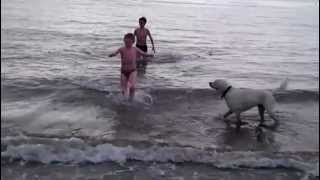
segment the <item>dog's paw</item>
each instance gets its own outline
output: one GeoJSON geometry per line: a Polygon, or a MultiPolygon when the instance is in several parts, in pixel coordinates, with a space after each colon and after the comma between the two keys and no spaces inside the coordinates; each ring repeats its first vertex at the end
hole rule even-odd
{"type": "Polygon", "coordinates": [[[258,125],[255,129],[255,133],[257,136],[261,134],[262,132],[263,134],[263,131],[261,127],[259,126],[258,125]]]}
{"type": "Polygon", "coordinates": [[[261,127],[257,126],[259,127],[256,127],[255,134],[258,142],[264,142],[265,136],[263,130],[262,131],[261,127]]]}
{"type": "Polygon", "coordinates": [[[270,130],[274,130],[272,131],[276,130],[277,126],[276,126],[273,124],[269,125],[269,124],[260,123],[257,128],[264,128],[270,130]]]}

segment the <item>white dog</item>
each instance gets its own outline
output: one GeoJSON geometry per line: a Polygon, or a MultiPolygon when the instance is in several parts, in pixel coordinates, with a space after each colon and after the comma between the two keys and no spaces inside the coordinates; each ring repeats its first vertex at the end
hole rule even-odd
{"type": "Polygon", "coordinates": [[[263,124],[264,120],[264,111],[266,110],[267,112],[274,121],[273,127],[277,127],[279,122],[275,116],[274,111],[275,100],[273,96],[274,92],[277,91],[284,90],[287,85],[287,80],[284,81],[279,88],[274,91],[258,90],[254,89],[236,88],[229,85],[226,81],[222,79],[218,79],[213,82],[209,82],[209,86],[217,91],[223,95],[221,97],[225,99],[226,103],[230,110],[222,117],[226,118],[233,113],[235,113],[237,120],[237,130],[240,130],[241,122],[240,114],[245,111],[249,110],[253,107],[257,106],[259,111],[260,119],[259,127],[262,126],[267,126],[263,124]]]}

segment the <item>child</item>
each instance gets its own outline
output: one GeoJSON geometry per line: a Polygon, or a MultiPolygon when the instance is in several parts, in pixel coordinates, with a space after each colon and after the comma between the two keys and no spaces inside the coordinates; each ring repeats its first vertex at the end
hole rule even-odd
{"type": "MultiPolygon", "coordinates": [[[[136,47],[145,52],[147,52],[147,45],[146,41],[148,35],[150,39],[152,44],[152,49],[155,54],[155,51],[153,39],[150,32],[146,27],[145,29],[145,25],[147,21],[145,17],[141,17],[140,19],[139,17],[139,23],[140,27],[136,29],[135,28],[134,34],[137,40],[136,43],[136,47]]],[[[140,60],[140,58],[138,55],[139,60],[137,62],[137,67],[144,67],[148,64],[147,63],[145,59],[140,60]]]]}
{"type": "Polygon", "coordinates": [[[153,54],[148,54],[144,52],[137,48],[133,47],[134,41],[135,41],[133,33],[129,33],[124,36],[124,42],[125,46],[120,48],[116,51],[115,52],[110,54],[109,57],[111,57],[116,56],[119,52],[121,56],[121,83],[122,95],[127,96],[129,90],[130,100],[133,100],[135,91],[136,78],[137,74],[136,69],[136,63],[137,55],[144,56],[153,57],[153,54]]]}

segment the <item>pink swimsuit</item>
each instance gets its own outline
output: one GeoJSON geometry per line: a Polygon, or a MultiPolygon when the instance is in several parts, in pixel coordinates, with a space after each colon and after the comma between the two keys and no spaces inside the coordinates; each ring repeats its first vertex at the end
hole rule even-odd
{"type": "Polygon", "coordinates": [[[136,71],[136,69],[129,70],[125,70],[121,69],[121,72],[128,80],[131,74],[132,73],[136,71]]]}
{"type": "Polygon", "coordinates": [[[130,75],[134,72],[136,71],[136,65],[137,51],[135,47],[128,48],[124,47],[123,46],[120,50],[121,56],[121,73],[125,76],[127,81],[132,85],[130,86],[135,86],[135,77],[132,77],[132,79],[130,79],[130,75]]]}

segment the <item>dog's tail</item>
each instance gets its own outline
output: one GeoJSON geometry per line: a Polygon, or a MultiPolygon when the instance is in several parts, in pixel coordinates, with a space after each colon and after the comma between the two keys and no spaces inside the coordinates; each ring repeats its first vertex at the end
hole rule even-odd
{"type": "Polygon", "coordinates": [[[287,77],[286,79],[282,81],[279,88],[272,90],[273,95],[274,94],[278,92],[285,91],[287,88],[289,79],[287,77]]]}

